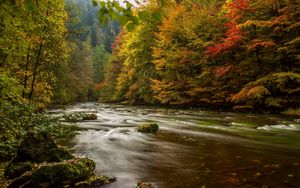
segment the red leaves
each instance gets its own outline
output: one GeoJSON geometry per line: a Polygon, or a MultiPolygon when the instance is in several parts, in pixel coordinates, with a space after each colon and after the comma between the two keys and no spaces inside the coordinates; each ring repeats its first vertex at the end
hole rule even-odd
{"type": "Polygon", "coordinates": [[[237,21],[243,17],[240,14],[240,12],[245,11],[247,10],[249,5],[248,4],[247,0],[235,0],[231,3],[226,4],[227,10],[226,17],[232,21],[226,22],[224,26],[228,28],[225,34],[225,38],[224,38],[220,41],[222,42],[206,48],[205,54],[209,55],[213,57],[222,53],[226,51],[239,44],[240,41],[242,37],[242,33],[240,29],[237,26],[237,21]]]}
{"type": "Polygon", "coordinates": [[[226,37],[224,39],[223,38],[221,43],[213,45],[214,46],[209,46],[205,52],[207,54],[211,56],[215,56],[224,52],[228,50],[239,43],[241,39],[241,31],[237,26],[230,22],[229,22],[224,25],[227,26],[229,28],[225,34],[226,37]]]}

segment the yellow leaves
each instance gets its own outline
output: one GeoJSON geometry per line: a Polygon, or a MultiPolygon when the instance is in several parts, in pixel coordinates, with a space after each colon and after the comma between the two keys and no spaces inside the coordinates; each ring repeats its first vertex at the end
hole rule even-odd
{"type": "Polygon", "coordinates": [[[188,95],[192,97],[194,97],[198,95],[203,93],[207,93],[211,92],[211,88],[209,87],[195,87],[197,88],[193,88],[188,91],[187,92],[188,95]]]}
{"type": "Polygon", "coordinates": [[[263,86],[256,86],[252,88],[248,90],[248,91],[246,95],[248,98],[252,98],[258,100],[259,100],[268,95],[270,95],[270,93],[268,89],[263,86]]]}
{"type": "Polygon", "coordinates": [[[139,85],[138,83],[135,83],[131,85],[125,95],[126,100],[127,99],[131,99],[132,98],[133,99],[135,94],[138,90],[140,86],[139,85]]]}
{"type": "Polygon", "coordinates": [[[293,46],[294,44],[297,48],[298,47],[300,46],[300,37],[297,37],[292,40],[284,44],[286,45],[293,46]]]}
{"type": "Polygon", "coordinates": [[[251,41],[249,45],[247,45],[247,49],[248,51],[252,51],[257,49],[264,48],[272,47],[276,45],[274,42],[275,41],[269,40],[265,41],[261,39],[256,39],[252,41],[251,41]]]}
{"type": "Polygon", "coordinates": [[[268,75],[255,81],[250,83],[244,87],[241,91],[235,94],[231,97],[231,101],[237,103],[244,103],[253,105],[258,103],[263,104],[270,107],[281,107],[288,102],[285,98],[282,98],[282,96],[286,96],[290,97],[299,95],[300,73],[284,72],[282,73],[277,73],[268,75]],[[281,97],[272,97],[274,96],[278,96],[279,93],[281,97]]]}
{"type": "Polygon", "coordinates": [[[261,101],[267,96],[271,94],[268,89],[263,86],[256,86],[252,87],[247,87],[243,89],[238,93],[232,96],[232,101],[237,102],[239,102],[249,100],[253,100],[257,102],[261,101]]]}
{"type": "Polygon", "coordinates": [[[268,21],[252,20],[247,20],[246,22],[238,25],[237,27],[240,28],[247,29],[255,27],[271,27],[272,25],[272,21],[268,21]]]}
{"type": "Polygon", "coordinates": [[[177,27],[177,23],[176,23],[183,14],[185,12],[185,8],[184,5],[180,4],[179,5],[171,6],[172,11],[168,12],[168,14],[167,16],[163,18],[163,20],[162,24],[160,28],[161,30],[167,32],[171,32],[175,30],[175,27],[177,27]]]}

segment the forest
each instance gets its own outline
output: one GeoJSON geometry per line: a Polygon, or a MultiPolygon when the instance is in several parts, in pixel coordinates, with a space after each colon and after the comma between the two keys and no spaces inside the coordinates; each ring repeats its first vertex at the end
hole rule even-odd
{"type": "MultiPolygon", "coordinates": [[[[91,102],[135,106],[141,105],[159,107],[187,109],[191,108],[231,112],[280,114],[289,117],[300,117],[300,0],[171,0],[123,1],[79,0],[0,0],[0,160],[0,184],[7,181],[2,176],[4,166],[15,157],[22,139],[38,130],[46,131],[56,140],[74,137],[79,128],[75,125],[65,126],[61,120],[88,119],[86,114],[66,114],[59,116],[52,116],[47,112],[53,109],[62,108],[79,103],[91,102]]],[[[75,162],[90,163],[73,157],[75,162]]],[[[115,181],[112,179],[100,180],[106,182],[115,181]]]]}
{"type": "Polygon", "coordinates": [[[245,0],[227,1],[218,0],[206,1],[191,1],[167,1],[158,5],[154,1],[140,7],[135,11],[138,17],[146,13],[146,18],[140,19],[140,23],[133,30],[123,29],[119,34],[115,42],[111,60],[105,68],[104,81],[100,83],[100,100],[107,102],[115,101],[133,104],[145,103],[152,104],[162,104],[235,109],[244,111],[261,110],[281,111],[299,107],[299,14],[299,1],[263,1],[259,0],[249,1],[245,0]]]}

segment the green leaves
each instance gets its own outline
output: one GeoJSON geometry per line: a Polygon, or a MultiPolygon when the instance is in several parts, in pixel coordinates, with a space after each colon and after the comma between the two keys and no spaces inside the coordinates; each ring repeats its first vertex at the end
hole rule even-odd
{"type": "Polygon", "coordinates": [[[24,2],[24,6],[25,10],[30,12],[37,11],[37,6],[36,1],[30,0],[25,0],[24,2]]]}
{"type": "MultiPolygon", "coordinates": [[[[134,5],[128,1],[124,1],[126,7],[122,7],[118,1],[110,1],[106,2],[102,1],[100,2],[99,19],[102,25],[105,25],[109,19],[116,20],[130,32],[134,30],[136,26],[144,22],[150,22],[154,20],[159,23],[160,21],[161,23],[161,16],[162,18],[161,12],[157,11],[155,12],[147,10],[140,9],[138,8],[134,8],[134,5]]],[[[138,2],[136,2],[136,4],[141,4],[138,2]]]]}

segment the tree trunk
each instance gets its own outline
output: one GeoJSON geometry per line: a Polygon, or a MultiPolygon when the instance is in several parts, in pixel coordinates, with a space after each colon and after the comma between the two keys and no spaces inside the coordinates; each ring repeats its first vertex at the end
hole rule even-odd
{"type": "Polygon", "coordinates": [[[29,52],[30,54],[30,44],[28,47],[26,62],[25,71],[25,73],[23,87],[22,94],[22,98],[25,98],[26,92],[27,83],[28,77],[28,70],[30,57],[29,52]]]}
{"type": "Polygon", "coordinates": [[[36,61],[34,67],[33,78],[32,80],[30,93],[28,98],[29,98],[30,101],[33,97],[34,89],[35,79],[36,81],[37,69],[38,67],[40,62],[40,58],[42,50],[43,45],[42,42],[41,42],[39,46],[38,55],[37,53],[36,61]]]}

